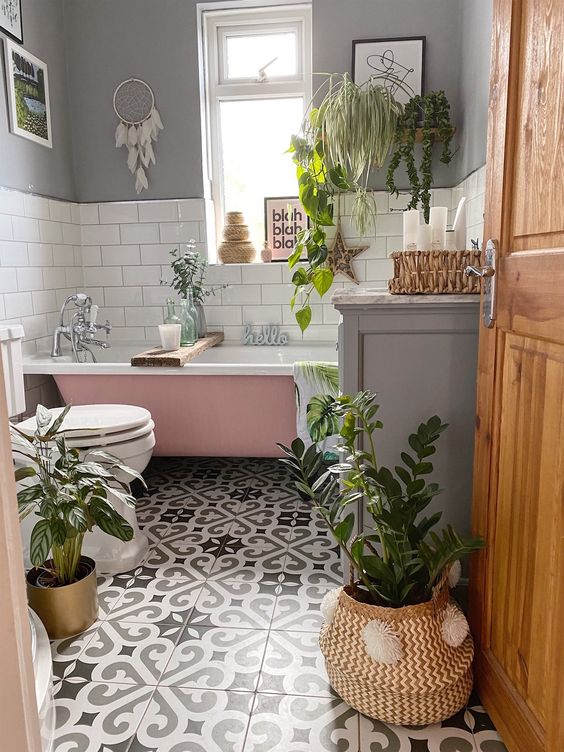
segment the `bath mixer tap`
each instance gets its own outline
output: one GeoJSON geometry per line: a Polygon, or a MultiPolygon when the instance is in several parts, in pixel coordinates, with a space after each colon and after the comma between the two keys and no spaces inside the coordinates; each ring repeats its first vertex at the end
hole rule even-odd
{"type": "Polygon", "coordinates": [[[51,357],[58,357],[62,356],[61,343],[61,337],[64,336],[71,344],[73,357],[76,362],[81,362],[80,353],[89,353],[92,361],[96,363],[96,358],[89,346],[97,346],[104,349],[111,347],[109,343],[96,339],[94,335],[100,330],[104,330],[107,337],[111,330],[111,324],[107,320],[104,325],[96,323],[98,306],[93,305],[91,297],[83,293],[77,293],[68,297],[63,304],[60,312],[59,323],[54,332],[51,357]],[[67,307],[70,303],[74,303],[77,309],[73,315],[69,324],[65,325],[64,318],[67,307]]]}

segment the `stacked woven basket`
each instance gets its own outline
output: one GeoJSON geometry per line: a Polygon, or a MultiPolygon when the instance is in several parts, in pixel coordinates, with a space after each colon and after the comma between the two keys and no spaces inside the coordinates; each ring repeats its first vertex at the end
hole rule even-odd
{"type": "Polygon", "coordinates": [[[472,688],[473,643],[465,617],[449,595],[449,585],[445,575],[428,602],[396,609],[365,604],[352,597],[350,586],[329,593],[322,609],[326,621],[321,630],[320,643],[331,685],[347,703],[365,715],[391,724],[426,725],[448,718],[465,706],[472,688]]]}
{"type": "Polygon", "coordinates": [[[223,231],[223,240],[218,249],[218,256],[222,264],[237,263],[250,263],[255,260],[256,250],[253,244],[249,239],[249,231],[241,212],[229,212],[226,214],[225,225],[223,231]]]}
{"type": "Polygon", "coordinates": [[[481,261],[481,252],[477,250],[467,250],[463,251],[399,251],[392,253],[391,257],[394,261],[394,277],[388,282],[390,294],[441,294],[448,293],[457,294],[474,293],[478,294],[480,290],[479,279],[475,277],[466,277],[464,273],[465,268],[470,265],[479,265],[481,261]]]}

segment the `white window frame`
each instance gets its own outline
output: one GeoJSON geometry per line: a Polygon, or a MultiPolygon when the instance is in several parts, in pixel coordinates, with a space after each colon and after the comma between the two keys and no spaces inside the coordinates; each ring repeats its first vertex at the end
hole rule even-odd
{"type": "Polygon", "coordinates": [[[220,103],[226,101],[299,97],[303,97],[305,112],[311,100],[312,63],[311,42],[311,4],[264,0],[260,4],[248,1],[244,7],[230,3],[206,3],[198,6],[200,37],[200,71],[203,163],[205,196],[212,199],[214,208],[214,228],[208,227],[208,258],[211,263],[216,262],[216,249],[212,239],[219,234],[224,218],[224,193],[221,142],[220,103]],[[251,78],[227,79],[226,48],[227,37],[236,34],[247,34],[251,32],[276,33],[282,31],[292,31],[297,33],[297,73],[291,76],[269,77],[263,83],[251,78]]]}

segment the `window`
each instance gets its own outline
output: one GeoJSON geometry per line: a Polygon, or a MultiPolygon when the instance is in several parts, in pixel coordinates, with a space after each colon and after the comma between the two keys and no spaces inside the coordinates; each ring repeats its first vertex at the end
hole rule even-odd
{"type": "MultiPolygon", "coordinates": [[[[241,9],[202,10],[202,55],[205,97],[204,105],[206,165],[215,211],[216,232],[221,232],[225,211],[243,211],[250,229],[251,238],[257,248],[261,248],[265,237],[264,220],[264,196],[294,196],[297,192],[294,166],[287,151],[292,133],[297,132],[311,96],[311,11],[308,5],[271,6],[241,9]]],[[[214,261],[214,249],[210,248],[210,260],[214,261]]]]}

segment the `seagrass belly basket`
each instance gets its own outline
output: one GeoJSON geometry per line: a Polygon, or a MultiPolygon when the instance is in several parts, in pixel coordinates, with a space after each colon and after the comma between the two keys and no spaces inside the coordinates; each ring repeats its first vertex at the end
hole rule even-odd
{"type": "Polygon", "coordinates": [[[321,608],[326,621],[321,629],[320,642],[331,686],[347,703],[365,715],[391,724],[410,725],[426,725],[448,718],[465,706],[472,688],[473,643],[465,617],[449,594],[448,578],[444,575],[431,600],[421,604],[396,609],[365,604],[352,597],[350,586],[328,593],[321,608]]]}

